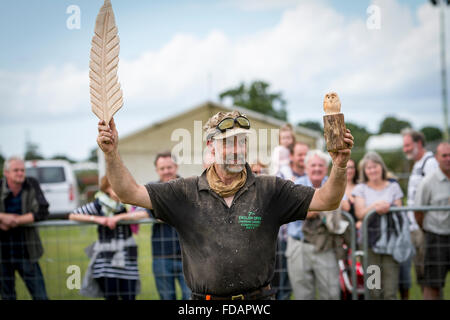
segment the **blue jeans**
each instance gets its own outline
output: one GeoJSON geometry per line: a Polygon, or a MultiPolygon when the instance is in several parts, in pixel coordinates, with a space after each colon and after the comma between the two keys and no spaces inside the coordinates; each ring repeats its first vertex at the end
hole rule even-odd
{"type": "Polygon", "coordinates": [[[2,300],[16,300],[15,281],[15,271],[17,270],[25,283],[33,300],[48,300],[43,275],[40,267],[37,262],[31,262],[25,259],[19,260],[2,261],[0,265],[0,289],[2,300]]]}
{"type": "Polygon", "coordinates": [[[182,300],[189,300],[191,293],[190,289],[186,285],[182,269],[182,263],[181,259],[153,258],[153,271],[155,278],[156,286],[161,300],[176,300],[175,278],[176,280],[177,278],[182,291],[182,300]]]}

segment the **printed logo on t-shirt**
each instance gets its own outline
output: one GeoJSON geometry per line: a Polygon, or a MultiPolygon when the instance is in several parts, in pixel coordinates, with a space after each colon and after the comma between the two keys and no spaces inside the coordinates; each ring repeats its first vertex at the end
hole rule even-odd
{"type": "Polygon", "coordinates": [[[247,215],[248,216],[238,216],[238,221],[241,226],[248,230],[252,230],[257,228],[261,225],[262,217],[258,216],[255,215],[257,214],[253,211],[249,211],[247,215]]]}

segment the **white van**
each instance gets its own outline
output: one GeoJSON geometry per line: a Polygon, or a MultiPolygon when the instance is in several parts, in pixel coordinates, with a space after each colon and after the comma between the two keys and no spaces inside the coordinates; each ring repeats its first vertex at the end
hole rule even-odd
{"type": "Polygon", "coordinates": [[[80,199],[78,188],[78,184],[70,162],[63,160],[31,160],[25,162],[26,170],[26,176],[34,177],[38,180],[46,198],[49,204],[49,210],[50,214],[63,214],[73,212],[73,210],[79,207],[80,199]]]}

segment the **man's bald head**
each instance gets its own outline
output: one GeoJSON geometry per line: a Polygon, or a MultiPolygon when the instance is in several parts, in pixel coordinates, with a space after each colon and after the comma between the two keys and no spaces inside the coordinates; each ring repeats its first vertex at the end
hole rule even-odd
{"type": "Polygon", "coordinates": [[[450,176],[450,143],[446,142],[441,142],[438,146],[436,150],[436,160],[437,160],[442,171],[448,176],[450,176]]]}

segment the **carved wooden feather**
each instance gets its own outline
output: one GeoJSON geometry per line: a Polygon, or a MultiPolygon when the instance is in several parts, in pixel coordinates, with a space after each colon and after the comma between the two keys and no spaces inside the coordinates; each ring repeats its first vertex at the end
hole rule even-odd
{"type": "Polygon", "coordinates": [[[120,50],[118,32],[110,0],[105,0],[97,16],[95,28],[90,55],[90,96],[92,111],[102,120],[108,124],[113,116],[123,105],[123,96],[117,74],[120,50]]]}

